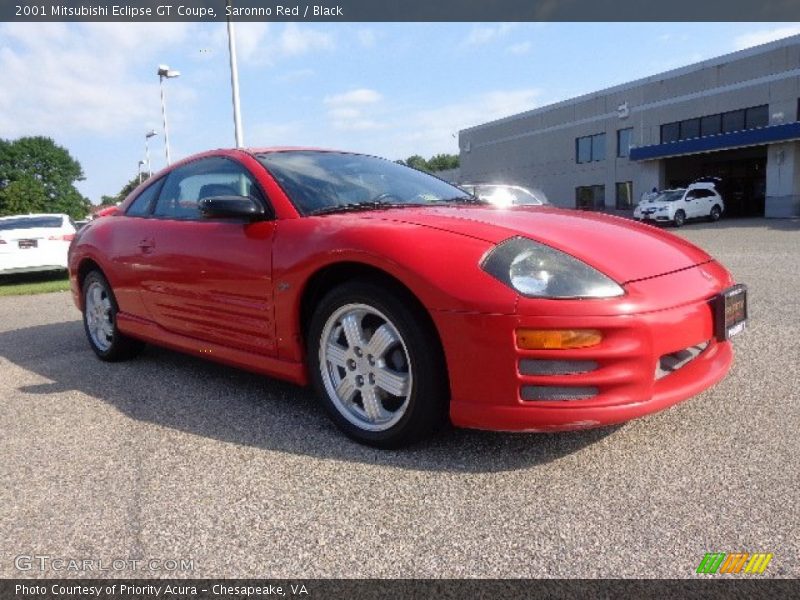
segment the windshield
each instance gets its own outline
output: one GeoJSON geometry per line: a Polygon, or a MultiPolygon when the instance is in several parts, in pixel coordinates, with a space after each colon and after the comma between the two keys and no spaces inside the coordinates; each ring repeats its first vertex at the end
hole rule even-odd
{"type": "Polygon", "coordinates": [[[287,151],[259,155],[258,159],[279,183],[301,213],[305,215],[334,211],[347,208],[365,209],[392,206],[434,205],[462,201],[475,201],[460,189],[432,176],[405,166],[375,157],[343,153],[315,151],[287,151]]]}
{"type": "Polygon", "coordinates": [[[524,205],[542,205],[548,203],[543,193],[536,194],[522,187],[505,185],[475,185],[473,193],[479,198],[499,206],[524,205]]]}
{"type": "Polygon", "coordinates": [[[671,202],[681,200],[685,192],[682,188],[678,190],[665,191],[661,193],[653,199],[653,202],[671,202]]]}
{"type": "Polygon", "coordinates": [[[63,217],[57,216],[52,216],[30,217],[20,217],[0,220],[0,230],[24,229],[39,228],[60,228],[63,223],[63,217]]]}

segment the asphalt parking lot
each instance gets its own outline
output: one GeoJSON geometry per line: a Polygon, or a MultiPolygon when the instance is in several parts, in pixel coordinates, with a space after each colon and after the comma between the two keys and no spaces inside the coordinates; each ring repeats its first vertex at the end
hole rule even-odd
{"type": "Polygon", "coordinates": [[[706,552],[769,552],[775,555],[763,576],[800,577],[800,350],[800,221],[744,220],[686,226],[677,233],[707,249],[750,287],[750,327],[735,340],[736,360],[730,376],[716,387],[665,412],[612,429],[553,435],[511,435],[449,429],[434,439],[404,451],[388,452],[360,447],[337,432],[305,389],[152,347],[133,362],[111,365],[96,361],[85,340],[78,313],[68,293],[0,298],[0,576],[92,576],[91,572],[18,571],[14,565],[17,555],[36,555],[80,559],[192,560],[193,572],[119,572],[121,576],[262,577],[691,577],[706,552]]]}

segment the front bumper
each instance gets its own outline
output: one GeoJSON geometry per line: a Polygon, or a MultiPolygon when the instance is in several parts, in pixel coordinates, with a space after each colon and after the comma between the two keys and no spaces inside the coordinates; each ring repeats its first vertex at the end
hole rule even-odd
{"type": "Polygon", "coordinates": [[[590,428],[619,423],[664,409],[701,392],[721,380],[729,370],[733,356],[731,342],[717,342],[714,338],[714,313],[709,301],[732,282],[726,271],[715,263],[702,269],[697,268],[624,286],[628,294],[619,301],[611,301],[617,314],[541,315],[525,310],[549,305],[565,311],[553,301],[530,302],[529,308],[520,304],[519,315],[493,315],[439,311],[434,317],[442,337],[448,364],[451,388],[450,416],[454,425],[472,428],[512,431],[554,431],[590,428]],[[600,329],[603,334],[603,341],[595,347],[566,350],[520,350],[515,345],[515,331],[520,328],[545,329],[600,329]],[[554,361],[570,361],[593,366],[588,371],[569,374],[523,374],[522,360],[545,365],[554,361]],[[666,376],[659,368],[665,358],[698,345],[704,349],[666,376]],[[530,400],[532,390],[576,390],[576,400],[530,400]],[[669,307],[663,304],[671,289],[673,301],[669,307]],[[648,304],[646,298],[658,298],[648,304]]]}

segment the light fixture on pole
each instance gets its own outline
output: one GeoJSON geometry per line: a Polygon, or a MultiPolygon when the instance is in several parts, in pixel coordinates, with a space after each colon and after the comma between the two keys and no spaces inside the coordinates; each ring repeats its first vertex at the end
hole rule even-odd
{"type": "Polygon", "coordinates": [[[157,133],[154,129],[150,129],[145,135],[145,158],[147,165],[148,177],[152,177],[152,169],[150,156],[149,151],[149,138],[153,137],[157,135],[157,133]]]}
{"type": "Polygon", "coordinates": [[[142,176],[143,172],[142,171],[142,167],[146,164],[145,160],[139,160],[138,165],[138,180],[140,185],[142,182],[142,176]]]}
{"type": "Polygon", "coordinates": [[[164,79],[175,78],[181,75],[179,71],[170,69],[167,65],[159,65],[157,73],[159,76],[161,100],[161,104],[163,124],[165,144],[165,153],[167,166],[171,165],[166,111],[165,104],[165,98],[163,82],[164,79]]]}
{"type": "MultiPolygon", "coordinates": [[[[227,25],[231,79],[232,99],[234,122],[234,129],[236,145],[237,149],[243,147],[243,133],[240,112],[239,86],[234,25],[230,17],[230,10],[228,10],[227,25]]],[[[232,0],[226,0],[226,5],[231,8],[232,0]]]]}

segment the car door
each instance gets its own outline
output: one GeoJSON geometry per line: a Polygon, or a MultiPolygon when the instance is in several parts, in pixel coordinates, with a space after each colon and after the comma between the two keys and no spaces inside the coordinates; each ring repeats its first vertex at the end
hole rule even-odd
{"type": "Polygon", "coordinates": [[[702,201],[698,196],[698,193],[702,190],[693,189],[689,189],[685,195],[685,199],[684,203],[685,207],[684,210],[687,218],[697,218],[700,214],[700,205],[702,201]]]}
{"type": "Polygon", "coordinates": [[[201,159],[175,169],[166,178],[153,209],[149,233],[138,242],[143,271],[140,276],[142,297],[150,318],[166,330],[188,337],[267,355],[275,353],[275,336],[271,260],[275,221],[271,219],[251,222],[242,219],[204,218],[198,208],[199,199],[206,197],[229,195],[249,195],[265,205],[271,214],[266,198],[253,177],[244,166],[232,159],[220,156],[201,159]]]}

